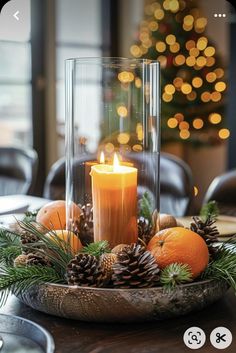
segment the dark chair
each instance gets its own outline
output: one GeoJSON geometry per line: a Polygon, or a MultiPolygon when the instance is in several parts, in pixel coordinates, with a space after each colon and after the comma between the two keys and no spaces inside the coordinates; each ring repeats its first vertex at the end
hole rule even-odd
{"type": "Polygon", "coordinates": [[[203,204],[213,200],[217,201],[220,213],[225,215],[236,216],[236,170],[231,170],[222,175],[218,176],[213,180],[208,189],[204,198],[203,204]]]}
{"type": "MultiPolygon", "coordinates": [[[[169,213],[178,216],[182,216],[188,214],[193,196],[193,184],[191,171],[187,165],[180,159],[168,154],[162,153],[160,160],[160,188],[161,192],[160,203],[160,209],[162,213],[169,213]]],[[[52,167],[46,179],[44,190],[44,197],[50,199],[56,200],[57,199],[65,199],[65,161],[64,158],[57,161],[52,167]]],[[[152,183],[154,177],[152,171],[156,161],[149,160],[145,167],[142,158],[137,154],[132,156],[132,161],[135,165],[143,167],[140,170],[147,167],[149,172],[144,174],[149,176],[147,181],[141,174],[139,181],[140,186],[139,190],[140,194],[149,189],[147,184],[152,183]]],[[[92,158],[85,157],[78,160],[74,167],[75,167],[74,172],[78,180],[84,181],[83,174],[84,176],[86,162],[92,158]]],[[[80,184],[77,193],[80,194],[80,190],[85,189],[85,185],[80,184]]]]}
{"type": "Polygon", "coordinates": [[[34,150],[30,149],[23,149],[12,147],[0,147],[0,195],[2,196],[6,195],[21,194],[32,194],[36,179],[37,168],[38,162],[38,158],[37,154],[34,150]]]}

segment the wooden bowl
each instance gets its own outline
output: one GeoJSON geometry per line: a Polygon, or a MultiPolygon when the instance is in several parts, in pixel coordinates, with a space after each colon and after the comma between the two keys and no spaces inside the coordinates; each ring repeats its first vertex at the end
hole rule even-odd
{"type": "Polygon", "coordinates": [[[29,306],[44,313],[66,318],[92,322],[130,322],[158,320],[175,317],[202,309],[222,297],[228,289],[227,283],[223,281],[210,280],[206,280],[182,285],[173,291],[168,292],[161,287],[141,289],[116,289],[104,288],[76,287],[64,285],[48,284],[33,287],[18,296],[20,300],[29,306]]]}

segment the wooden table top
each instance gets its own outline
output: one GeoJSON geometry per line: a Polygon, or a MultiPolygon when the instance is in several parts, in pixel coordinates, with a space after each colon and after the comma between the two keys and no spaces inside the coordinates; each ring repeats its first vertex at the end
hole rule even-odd
{"type": "Polygon", "coordinates": [[[63,319],[47,315],[36,311],[19,302],[15,297],[11,297],[6,306],[0,309],[1,313],[17,315],[31,320],[41,325],[51,333],[55,341],[56,347],[55,353],[160,353],[178,353],[191,352],[191,350],[184,345],[182,337],[186,329],[192,326],[197,326],[201,328],[205,331],[207,339],[205,345],[197,351],[201,353],[216,353],[218,350],[211,345],[209,338],[211,332],[215,327],[224,326],[231,330],[233,337],[233,341],[230,347],[223,351],[227,353],[236,353],[236,297],[230,289],[224,298],[202,311],[178,318],[159,322],[127,324],[101,324],[81,322],[63,319]]]}

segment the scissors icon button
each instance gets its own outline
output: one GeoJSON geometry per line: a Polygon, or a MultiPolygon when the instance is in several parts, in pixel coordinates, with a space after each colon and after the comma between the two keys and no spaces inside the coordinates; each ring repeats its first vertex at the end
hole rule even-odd
{"type": "Polygon", "coordinates": [[[220,349],[224,349],[230,346],[232,342],[233,339],[232,334],[230,330],[224,327],[217,327],[211,332],[210,339],[211,343],[215,348],[220,349]]]}

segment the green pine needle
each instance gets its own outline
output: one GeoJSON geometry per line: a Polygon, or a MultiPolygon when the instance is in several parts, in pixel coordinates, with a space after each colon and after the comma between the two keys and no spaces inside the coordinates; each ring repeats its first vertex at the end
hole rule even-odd
{"type": "Polygon", "coordinates": [[[192,276],[191,271],[188,265],[186,264],[172,263],[164,268],[161,273],[160,280],[161,284],[167,289],[172,289],[178,285],[182,283],[192,282],[192,276]]]}
{"type": "Polygon", "coordinates": [[[34,222],[36,221],[36,217],[38,212],[38,210],[33,210],[35,211],[28,211],[26,212],[24,217],[23,222],[34,222]]]}
{"type": "Polygon", "coordinates": [[[105,253],[109,253],[110,251],[109,245],[107,241],[106,240],[104,241],[100,241],[93,243],[88,244],[88,245],[82,248],[81,253],[84,253],[89,254],[94,256],[99,257],[103,254],[105,253]]]}
{"type": "Polygon", "coordinates": [[[140,216],[145,218],[145,219],[149,220],[150,224],[152,222],[152,218],[153,208],[153,203],[149,194],[147,193],[149,192],[145,192],[142,197],[142,198],[139,202],[139,212],[140,216]]]}
{"type": "Polygon", "coordinates": [[[222,280],[227,282],[233,289],[236,294],[236,237],[234,237],[223,243],[218,247],[218,250],[212,261],[211,261],[202,275],[202,279],[209,279],[222,280]]]}
{"type": "Polygon", "coordinates": [[[0,228],[0,248],[3,248],[11,246],[16,246],[20,245],[20,236],[14,232],[10,231],[9,230],[4,228],[0,228]]]}
{"type": "Polygon", "coordinates": [[[18,267],[17,268],[11,267],[7,267],[0,265],[0,306],[4,305],[7,299],[9,294],[12,292],[17,295],[23,292],[32,286],[37,285],[44,283],[62,283],[64,282],[59,274],[52,267],[40,266],[18,267]]]}
{"type": "Polygon", "coordinates": [[[219,209],[216,201],[211,201],[201,207],[200,215],[203,219],[205,221],[208,219],[206,218],[210,218],[214,220],[218,220],[217,219],[219,215],[219,209]]]}
{"type": "Polygon", "coordinates": [[[12,265],[14,261],[14,259],[22,253],[20,246],[11,245],[11,246],[0,248],[0,261],[1,263],[5,263],[7,265],[12,265]]]}

